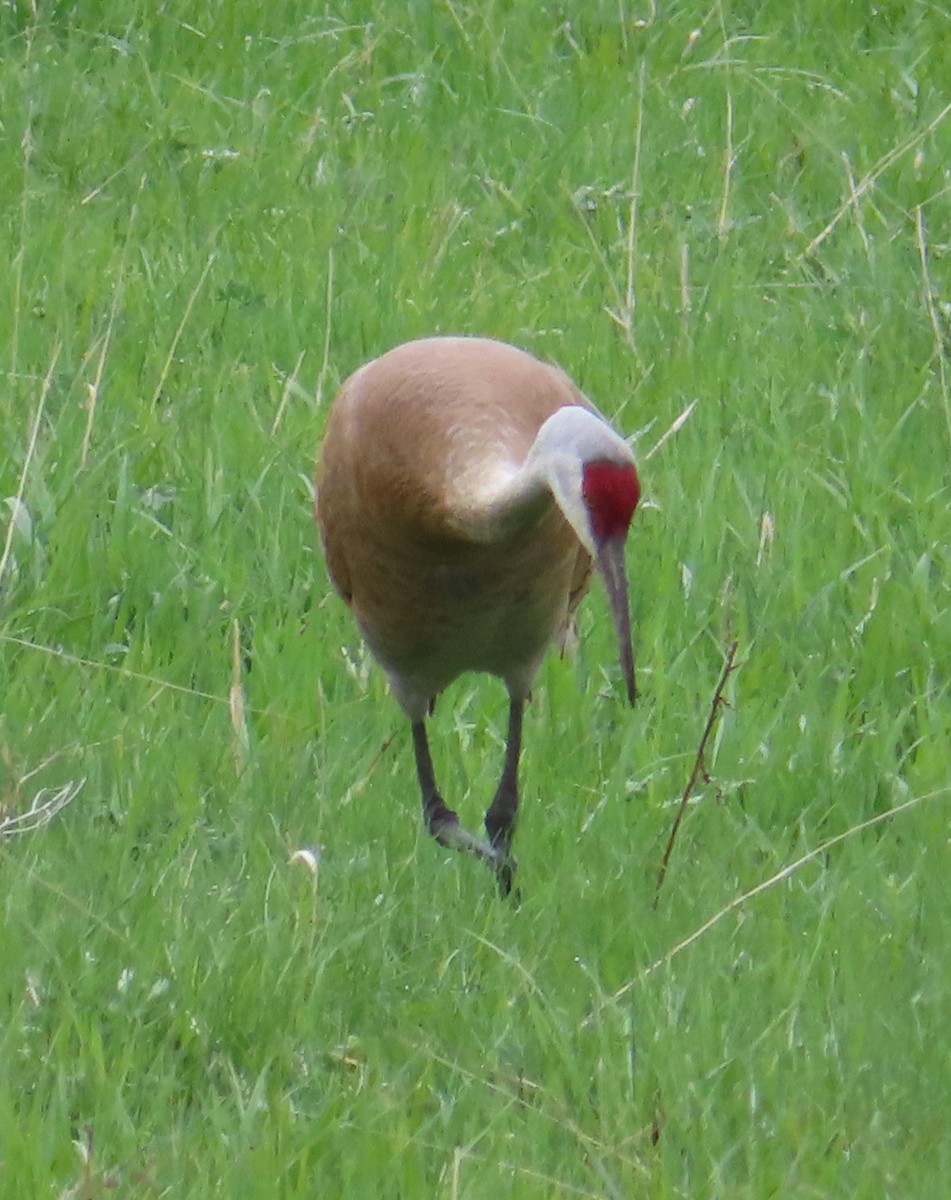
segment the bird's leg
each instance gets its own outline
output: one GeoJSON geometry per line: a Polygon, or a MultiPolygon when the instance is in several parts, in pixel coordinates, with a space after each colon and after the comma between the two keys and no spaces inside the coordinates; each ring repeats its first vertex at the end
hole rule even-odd
{"type": "Polygon", "coordinates": [[[424,816],[429,833],[440,841],[439,831],[446,825],[459,822],[457,815],[447,807],[437,789],[425,725],[423,720],[412,723],[413,740],[416,762],[418,779],[422,797],[424,816]]]}
{"type": "Polygon", "coordinates": [[[501,869],[501,859],[498,851],[486,841],[471,834],[460,825],[457,814],[447,807],[437,788],[424,720],[412,722],[413,740],[419,785],[421,791],[424,816],[428,832],[442,845],[470,853],[492,865],[497,871],[501,869]]]}
{"type": "Polygon", "coordinates": [[[485,816],[485,826],[492,847],[499,856],[497,870],[500,891],[506,896],[511,890],[514,863],[510,855],[511,842],[514,835],[519,803],[518,777],[524,705],[523,698],[511,698],[503,771],[493,801],[485,816]]]}

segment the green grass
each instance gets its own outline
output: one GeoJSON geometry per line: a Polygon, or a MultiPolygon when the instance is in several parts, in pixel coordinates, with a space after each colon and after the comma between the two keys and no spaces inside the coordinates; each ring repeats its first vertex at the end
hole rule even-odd
{"type": "MultiPolygon", "coordinates": [[[[23,814],[40,791],[85,781],[74,801],[41,830],[7,837],[0,850],[0,1197],[380,1197],[945,1197],[951,1165],[951,882],[948,823],[951,794],[951,366],[950,18],[931,2],[754,4],[488,3],[54,3],[0,8],[0,499],[0,820],[23,814]],[[483,867],[437,849],[421,832],[408,732],[327,581],[310,522],[310,470],[333,389],[359,362],[405,338],[440,329],[497,335],[560,362],[638,444],[645,495],[629,554],[643,702],[624,708],[603,594],[585,602],[579,656],[545,663],[526,725],[519,910],[498,901],[483,867]],[[741,659],[655,911],[653,882],[731,639],[741,659]],[[317,877],[289,858],[303,845],[323,847],[317,877]],[[231,685],[245,703],[244,726],[228,710],[231,685]]],[[[432,743],[445,793],[476,826],[499,773],[506,707],[497,680],[465,678],[439,703],[432,743]]]]}

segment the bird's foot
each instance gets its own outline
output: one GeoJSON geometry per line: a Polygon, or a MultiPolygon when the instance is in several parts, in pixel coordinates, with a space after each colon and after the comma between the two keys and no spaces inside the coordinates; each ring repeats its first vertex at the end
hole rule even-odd
{"type": "Polygon", "coordinates": [[[505,856],[488,841],[471,833],[462,826],[455,814],[449,813],[448,815],[430,823],[430,831],[435,840],[444,846],[469,853],[481,859],[491,866],[495,867],[505,860],[505,856]]]}
{"type": "Polygon", "coordinates": [[[503,899],[512,896],[517,903],[519,899],[518,889],[513,893],[513,880],[517,864],[510,851],[511,843],[511,830],[509,829],[502,833],[490,837],[488,844],[493,856],[491,863],[495,871],[499,894],[503,899]]]}
{"type": "Polygon", "coordinates": [[[499,858],[495,865],[496,881],[500,897],[504,899],[511,899],[516,906],[520,905],[521,897],[520,888],[513,888],[513,881],[517,863],[511,856],[507,855],[499,858]]]}
{"type": "Polygon", "coordinates": [[[512,881],[516,865],[515,860],[504,850],[485,839],[472,834],[461,825],[457,815],[443,805],[441,811],[431,813],[427,818],[428,831],[441,846],[471,854],[484,862],[495,872],[500,895],[507,896],[512,893],[512,881]]]}
{"type": "MultiPolygon", "coordinates": [[[[493,857],[492,862],[496,875],[498,889],[501,897],[506,898],[513,895],[513,879],[517,863],[510,852],[514,833],[514,821],[507,811],[500,817],[497,803],[486,813],[485,824],[488,841],[493,857]]],[[[519,898],[517,888],[513,898],[517,902],[519,898]]]]}

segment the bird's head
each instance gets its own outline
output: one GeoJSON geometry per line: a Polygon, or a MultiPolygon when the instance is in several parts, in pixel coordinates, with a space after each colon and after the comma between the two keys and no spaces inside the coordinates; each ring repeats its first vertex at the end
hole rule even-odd
{"type": "Polygon", "coordinates": [[[604,581],[619,642],[620,658],[629,701],[635,703],[636,691],[627,581],[624,558],[625,541],[641,492],[633,455],[627,443],[597,414],[577,405],[559,409],[541,427],[532,453],[561,510],[585,548],[590,552],[604,581]]]}

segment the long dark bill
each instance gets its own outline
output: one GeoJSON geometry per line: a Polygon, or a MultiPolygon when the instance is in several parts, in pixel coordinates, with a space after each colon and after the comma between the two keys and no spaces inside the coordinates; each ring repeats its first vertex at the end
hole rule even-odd
{"type": "Polygon", "coordinates": [[[628,698],[631,705],[635,704],[637,696],[630,616],[627,577],[625,567],[625,543],[623,537],[610,537],[603,542],[597,553],[597,564],[605,585],[618,638],[620,662],[625,681],[628,698]]]}

